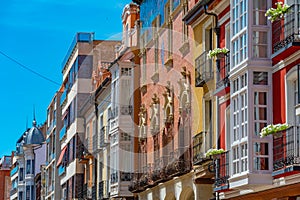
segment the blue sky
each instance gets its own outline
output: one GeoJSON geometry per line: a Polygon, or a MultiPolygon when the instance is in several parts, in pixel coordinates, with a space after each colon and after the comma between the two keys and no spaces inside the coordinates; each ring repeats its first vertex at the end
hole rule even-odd
{"type": "MultiPolygon", "coordinates": [[[[95,32],[96,39],[108,39],[122,31],[121,16],[123,8],[130,0],[107,1],[101,0],[67,0],[63,1],[59,0],[10,0],[1,2],[0,17],[0,50],[23,64],[57,82],[61,83],[62,79],[61,68],[61,63],[65,55],[76,32],[95,32]]],[[[28,123],[30,127],[33,117],[33,105],[35,105],[36,115],[38,124],[43,123],[46,119],[46,109],[52,98],[59,86],[49,82],[23,69],[15,63],[0,55],[0,63],[2,71],[0,74],[0,82],[1,96],[0,100],[1,110],[0,118],[2,139],[0,143],[0,156],[5,155],[9,155],[15,148],[16,141],[24,131],[26,127],[26,119],[28,116],[28,123]]]]}

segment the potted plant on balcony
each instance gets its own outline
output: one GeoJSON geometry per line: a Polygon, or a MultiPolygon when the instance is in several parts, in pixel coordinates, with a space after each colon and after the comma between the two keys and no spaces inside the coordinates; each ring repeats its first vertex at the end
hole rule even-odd
{"type": "Polygon", "coordinates": [[[210,50],[208,53],[208,58],[211,59],[214,57],[217,57],[217,59],[223,58],[229,51],[226,47],[222,48],[215,48],[214,50],[210,50]]]}
{"type": "Polygon", "coordinates": [[[269,135],[272,134],[276,137],[281,137],[282,133],[282,131],[283,131],[289,128],[289,125],[285,123],[286,124],[282,124],[278,123],[280,124],[271,124],[265,127],[261,130],[260,135],[261,138],[269,135]]]}
{"type": "Polygon", "coordinates": [[[211,158],[216,159],[220,158],[220,154],[224,153],[226,151],[222,149],[210,149],[206,152],[205,156],[208,157],[213,157],[211,158]]]}
{"type": "Polygon", "coordinates": [[[285,13],[287,13],[290,7],[290,6],[286,5],[288,4],[283,4],[282,2],[278,2],[274,4],[277,5],[277,8],[272,8],[268,9],[266,13],[265,14],[266,18],[267,16],[268,18],[271,22],[277,21],[275,20],[281,19],[283,18],[285,13]]]}

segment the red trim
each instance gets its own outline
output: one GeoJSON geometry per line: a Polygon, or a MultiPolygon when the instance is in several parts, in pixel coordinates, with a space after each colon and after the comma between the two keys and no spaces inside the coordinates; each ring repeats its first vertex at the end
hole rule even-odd
{"type": "Polygon", "coordinates": [[[300,172],[298,171],[290,171],[292,172],[287,172],[273,177],[275,178],[275,179],[283,177],[292,176],[290,175],[299,174],[300,172]]]}

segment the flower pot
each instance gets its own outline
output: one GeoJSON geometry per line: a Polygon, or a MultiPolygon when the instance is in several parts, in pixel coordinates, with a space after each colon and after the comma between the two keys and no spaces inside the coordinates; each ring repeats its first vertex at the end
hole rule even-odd
{"type": "Polygon", "coordinates": [[[215,160],[220,159],[221,155],[222,154],[213,154],[215,155],[211,155],[211,159],[215,160]]]}
{"type": "Polygon", "coordinates": [[[273,138],[276,139],[283,137],[282,136],[282,131],[278,131],[280,132],[273,133],[273,138]]]}
{"type": "Polygon", "coordinates": [[[216,55],[217,59],[221,59],[225,57],[225,53],[219,53],[216,55]]]}

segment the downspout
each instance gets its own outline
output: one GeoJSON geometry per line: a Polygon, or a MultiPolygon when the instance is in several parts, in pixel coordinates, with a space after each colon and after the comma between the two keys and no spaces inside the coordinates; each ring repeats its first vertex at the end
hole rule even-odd
{"type": "MultiPolygon", "coordinates": [[[[215,34],[216,32],[217,42],[217,48],[220,48],[220,28],[218,22],[218,18],[217,14],[213,13],[207,11],[208,5],[206,4],[205,3],[204,8],[205,14],[216,17],[215,18],[215,24],[216,22],[214,29],[215,34]]],[[[216,104],[217,108],[216,110],[217,114],[217,119],[216,124],[217,124],[216,128],[216,132],[217,134],[219,130],[218,129],[219,113],[218,104],[219,102],[217,97],[217,102],[216,100],[217,106],[216,104]]],[[[220,61],[218,58],[216,61],[216,66],[218,71],[220,71],[220,61]]],[[[217,147],[218,150],[220,147],[220,138],[218,133],[216,148],[217,147]]],[[[219,200],[219,194],[217,191],[215,194],[216,200],[219,200]]],[[[215,171],[216,175],[218,174],[218,171],[215,171]]]]}
{"type": "MultiPolygon", "coordinates": [[[[207,11],[208,5],[206,5],[208,4],[204,5],[204,8],[205,14],[212,16],[216,17],[215,18],[215,24],[216,22],[214,29],[215,34],[216,32],[217,48],[220,48],[220,28],[218,22],[218,15],[214,13],[210,12],[207,11]]],[[[220,61],[218,58],[216,61],[216,67],[219,73],[220,69],[220,61]]],[[[220,138],[218,134],[217,144],[216,144],[217,149],[221,148],[220,147],[220,138]]],[[[217,125],[216,129],[217,134],[219,130],[218,131],[218,126],[217,125]]],[[[218,109],[216,109],[217,112],[217,116],[219,116],[218,109]]],[[[217,117],[216,125],[217,124],[218,124],[218,118],[220,117],[217,117]]],[[[217,104],[217,108],[218,106],[218,100],[216,102],[217,104]]]]}

